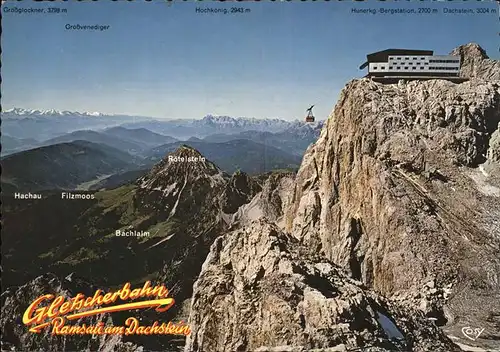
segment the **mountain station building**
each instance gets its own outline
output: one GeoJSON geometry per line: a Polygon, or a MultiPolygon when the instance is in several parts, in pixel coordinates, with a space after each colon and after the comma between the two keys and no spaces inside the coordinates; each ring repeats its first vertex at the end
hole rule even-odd
{"type": "Polygon", "coordinates": [[[468,80],[460,76],[460,68],[461,62],[459,56],[443,55],[433,55],[433,51],[427,50],[393,49],[388,49],[367,55],[367,61],[360,66],[360,70],[368,67],[368,73],[365,77],[370,78],[376,82],[387,83],[396,83],[400,80],[415,80],[444,79],[458,83],[468,80]]]}

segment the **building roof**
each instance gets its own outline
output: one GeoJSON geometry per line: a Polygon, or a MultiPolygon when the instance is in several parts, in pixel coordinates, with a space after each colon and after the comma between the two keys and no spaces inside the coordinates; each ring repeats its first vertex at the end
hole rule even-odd
{"type": "Polygon", "coordinates": [[[363,69],[368,66],[369,62],[387,62],[389,56],[396,55],[422,55],[426,56],[433,55],[433,51],[429,50],[425,50],[403,49],[386,49],[386,50],[375,52],[367,55],[367,61],[360,66],[360,69],[363,69]]]}

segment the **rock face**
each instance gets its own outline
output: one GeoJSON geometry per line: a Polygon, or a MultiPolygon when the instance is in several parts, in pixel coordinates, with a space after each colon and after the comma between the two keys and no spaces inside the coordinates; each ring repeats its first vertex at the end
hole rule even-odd
{"type": "Polygon", "coordinates": [[[485,51],[477,43],[471,43],[457,47],[449,55],[456,55],[461,57],[461,76],[463,77],[487,80],[500,80],[500,62],[497,60],[490,60],[485,51]]]}
{"type": "Polygon", "coordinates": [[[338,267],[301,245],[298,240],[280,231],[275,225],[260,219],[243,229],[218,238],[212,246],[199,278],[195,285],[190,320],[193,330],[186,342],[185,351],[302,351],[318,348],[330,351],[346,351],[356,347],[366,351],[386,351],[390,350],[419,351],[453,351],[458,350],[449,339],[444,336],[436,326],[424,318],[423,314],[403,308],[387,301],[363,288],[359,282],[347,278],[338,267]]]}
{"type": "Polygon", "coordinates": [[[493,133],[490,139],[490,147],[488,151],[488,160],[494,162],[500,162],[500,125],[497,130],[493,133]]]}
{"type": "Polygon", "coordinates": [[[290,191],[293,187],[293,183],[295,175],[293,172],[281,171],[276,171],[267,175],[263,183],[261,191],[248,203],[239,208],[232,218],[232,226],[242,226],[260,218],[266,218],[280,225],[282,224],[285,210],[291,202],[292,195],[290,191]]]}
{"type": "Polygon", "coordinates": [[[223,205],[222,209],[224,213],[232,214],[236,212],[241,205],[249,203],[256,194],[261,191],[261,187],[257,181],[245,173],[237,170],[231,177],[223,194],[223,205]]]}
{"type": "MultiPolygon", "coordinates": [[[[362,79],[352,81],[347,84],[317,143],[308,149],[296,178],[292,205],[287,209],[286,229],[302,242],[348,270],[353,277],[387,296],[405,294],[418,295],[429,281],[435,282],[436,290],[451,289],[450,297],[418,298],[419,304],[428,315],[448,324],[447,329],[456,336],[462,336],[461,328],[465,326],[480,326],[486,329],[477,343],[494,348],[500,348],[500,211],[500,183],[498,170],[498,130],[500,118],[500,81],[473,80],[458,85],[444,80],[416,81],[400,85],[383,85],[362,79]]],[[[477,63],[481,56],[469,58],[468,53],[476,47],[468,45],[455,50],[465,56],[466,65],[477,63]]],[[[487,72],[479,64],[470,72],[487,72]]]]}
{"type": "MultiPolygon", "coordinates": [[[[120,335],[53,335],[49,332],[53,328],[49,327],[42,329],[40,334],[26,332],[28,328],[22,321],[23,314],[30,304],[37,298],[46,294],[61,295],[67,298],[74,297],[78,293],[83,293],[88,296],[93,294],[89,284],[74,278],[60,279],[52,274],[45,274],[16,289],[10,289],[1,294],[2,314],[0,321],[0,326],[2,333],[2,351],[50,351],[105,351],[128,352],[141,352],[142,348],[128,342],[123,342],[120,335]]],[[[106,326],[113,325],[113,321],[108,314],[100,314],[95,316],[72,321],[70,325],[95,325],[102,321],[106,326]]]]}

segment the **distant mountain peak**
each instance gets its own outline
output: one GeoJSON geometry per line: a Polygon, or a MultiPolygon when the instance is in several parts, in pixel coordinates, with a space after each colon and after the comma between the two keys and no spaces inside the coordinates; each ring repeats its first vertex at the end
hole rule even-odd
{"type": "Polygon", "coordinates": [[[244,117],[240,116],[238,117],[234,117],[226,115],[225,115],[208,114],[204,116],[202,120],[209,121],[239,121],[237,120],[244,121],[242,120],[251,121],[255,121],[274,120],[280,120],[278,119],[263,118],[261,119],[253,117],[244,117]]]}
{"type": "Polygon", "coordinates": [[[185,157],[196,157],[203,158],[202,154],[199,151],[192,147],[186,144],[181,144],[178,148],[172,155],[176,156],[185,157]]]}
{"type": "MultiPolygon", "coordinates": [[[[138,186],[137,199],[144,206],[146,211],[158,212],[165,215],[167,220],[173,217],[183,217],[193,211],[192,205],[195,203],[203,209],[203,216],[220,213],[218,198],[226,186],[229,176],[193,148],[184,145],[178,147],[176,151],[167,155],[145,175],[135,182],[138,186]]],[[[204,227],[202,219],[197,219],[200,220],[199,226],[204,227]]]]}
{"type": "Polygon", "coordinates": [[[465,58],[472,59],[487,59],[489,58],[486,52],[479,44],[475,43],[469,43],[467,44],[458,46],[449,54],[454,55],[460,56],[463,61],[465,58]]]}
{"type": "Polygon", "coordinates": [[[462,45],[454,49],[451,53],[451,55],[455,55],[461,57],[461,76],[471,79],[479,79],[489,81],[496,81],[500,80],[500,61],[496,60],[490,59],[485,50],[477,43],[467,43],[469,44],[462,45]]]}
{"type": "Polygon", "coordinates": [[[179,164],[182,169],[182,164],[186,164],[186,167],[191,164],[201,166],[202,168],[208,166],[209,169],[219,169],[216,165],[209,161],[196,149],[186,144],[180,144],[174,152],[168,154],[157,164],[152,168],[154,169],[161,166],[162,170],[166,167],[172,167],[172,164],[179,164]]]}
{"type": "Polygon", "coordinates": [[[224,116],[208,114],[205,116],[204,116],[202,120],[207,121],[232,121],[237,119],[229,116],[224,116]]]}
{"type": "Polygon", "coordinates": [[[167,155],[158,163],[152,168],[150,172],[137,181],[142,189],[160,190],[173,189],[173,184],[179,185],[179,181],[186,183],[191,183],[202,178],[213,178],[216,183],[223,180],[223,171],[213,163],[205,158],[199,151],[189,146],[182,144],[174,152],[167,155]]]}

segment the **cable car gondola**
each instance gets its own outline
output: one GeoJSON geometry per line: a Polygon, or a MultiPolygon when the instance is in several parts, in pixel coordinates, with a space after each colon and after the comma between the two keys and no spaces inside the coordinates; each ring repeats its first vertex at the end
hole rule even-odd
{"type": "Polygon", "coordinates": [[[314,106],[313,104],[309,109],[306,110],[307,114],[306,119],[305,117],[305,121],[309,123],[309,122],[313,122],[315,121],[315,117],[313,115],[312,110],[314,106]]]}

